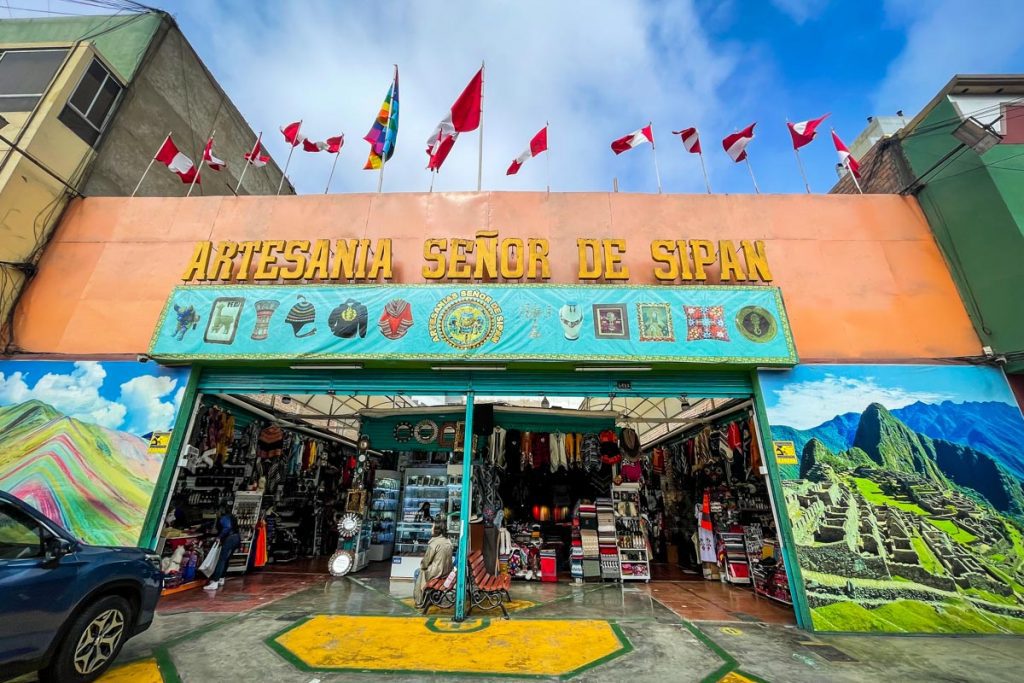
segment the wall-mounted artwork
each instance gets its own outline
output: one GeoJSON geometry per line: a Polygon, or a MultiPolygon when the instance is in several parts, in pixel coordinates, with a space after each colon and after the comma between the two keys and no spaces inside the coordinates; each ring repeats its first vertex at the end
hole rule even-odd
{"type": "Polygon", "coordinates": [[[799,464],[781,465],[785,505],[794,533],[797,558],[815,630],[830,631],[1024,633],[1024,421],[1001,371],[993,368],[966,366],[876,366],[810,365],[783,372],[762,372],[760,376],[773,440],[794,442],[799,464]]]}
{"type": "Polygon", "coordinates": [[[82,361],[78,362],[0,361],[0,488],[26,501],[88,543],[111,545],[137,545],[165,454],[166,438],[160,438],[173,426],[188,377],[188,370],[127,361],[82,361]],[[152,448],[149,441],[155,432],[158,436],[152,448]]]}

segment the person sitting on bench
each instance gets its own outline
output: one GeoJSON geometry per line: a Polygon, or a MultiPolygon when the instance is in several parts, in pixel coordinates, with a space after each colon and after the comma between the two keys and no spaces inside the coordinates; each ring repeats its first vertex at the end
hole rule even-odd
{"type": "Polygon", "coordinates": [[[424,599],[424,589],[431,580],[446,577],[453,569],[453,545],[446,535],[446,523],[444,517],[440,517],[434,521],[433,536],[427,546],[426,552],[420,563],[420,570],[415,582],[413,596],[417,607],[423,607],[424,599]]]}

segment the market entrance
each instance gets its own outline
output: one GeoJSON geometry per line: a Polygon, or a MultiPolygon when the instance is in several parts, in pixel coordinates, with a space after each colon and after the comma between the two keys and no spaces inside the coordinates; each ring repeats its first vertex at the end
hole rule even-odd
{"type": "Polygon", "coordinates": [[[208,544],[196,533],[217,514],[211,509],[230,502],[239,511],[244,542],[231,566],[236,575],[327,573],[329,560],[341,556],[346,573],[389,581],[389,590],[402,599],[412,599],[412,580],[420,570],[435,528],[450,540],[455,566],[462,537],[471,561],[479,553],[488,574],[511,577],[511,599],[518,587],[546,583],[661,582],[677,591],[666,600],[732,604],[737,613],[756,614],[774,604],[783,611],[792,599],[767,463],[763,459],[750,376],[739,373],[694,373],[644,378],[624,371],[594,379],[504,375],[497,372],[404,374],[286,370],[259,374],[214,370],[202,374],[188,442],[203,456],[218,430],[209,426],[221,411],[234,417],[225,466],[238,468],[209,493],[218,466],[203,459],[187,464],[167,498],[173,517],[183,516],[187,532],[164,531],[165,556],[184,545],[185,565],[199,564],[208,544]],[[462,486],[467,421],[472,454],[468,487],[462,486]],[[358,515],[360,526],[352,536],[338,525],[358,515]],[[459,531],[464,502],[469,524],[464,537],[459,531]]]}

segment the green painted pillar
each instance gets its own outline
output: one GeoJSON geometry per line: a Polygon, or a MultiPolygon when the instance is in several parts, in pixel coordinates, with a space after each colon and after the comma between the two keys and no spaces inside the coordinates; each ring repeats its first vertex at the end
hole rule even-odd
{"type": "Polygon", "coordinates": [[[473,425],[474,393],[470,391],[466,395],[465,427],[464,432],[461,495],[459,539],[456,564],[457,570],[457,582],[454,620],[459,623],[465,619],[465,607],[468,545],[470,541],[469,524],[471,513],[471,492],[473,425]]]}

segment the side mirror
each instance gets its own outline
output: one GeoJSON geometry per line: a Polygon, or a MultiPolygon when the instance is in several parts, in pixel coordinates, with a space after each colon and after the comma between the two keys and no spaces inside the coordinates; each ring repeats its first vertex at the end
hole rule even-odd
{"type": "Polygon", "coordinates": [[[74,544],[65,539],[57,537],[50,537],[45,544],[45,558],[42,566],[49,567],[55,566],[61,558],[73,552],[74,548],[74,544]]]}

